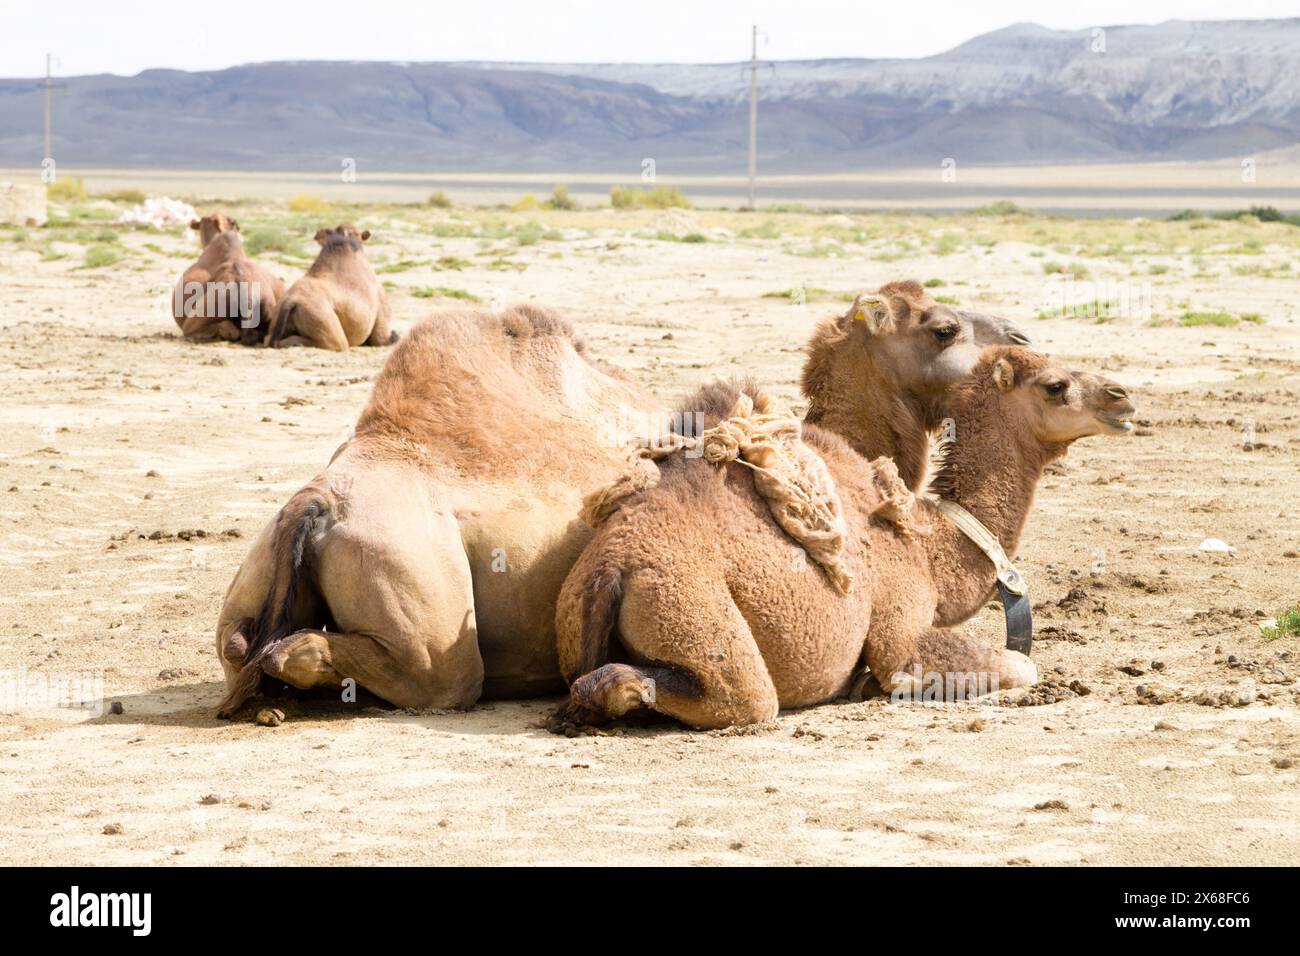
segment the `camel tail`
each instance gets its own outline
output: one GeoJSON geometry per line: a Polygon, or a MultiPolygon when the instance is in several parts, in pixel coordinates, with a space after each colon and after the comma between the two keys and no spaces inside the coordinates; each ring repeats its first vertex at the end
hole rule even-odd
{"type": "Polygon", "coordinates": [[[322,530],[330,509],[330,502],[320,488],[309,486],[296,494],[280,511],[272,537],[272,580],[267,596],[254,621],[244,662],[234,684],[218,707],[218,716],[224,719],[232,717],[260,688],[262,676],[262,660],[284,638],[296,629],[294,614],[305,587],[311,588],[308,544],[311,537],[322,530]]]}
{"type": "Polygon", "coordinates": [[[565,675],[570,683],[579,677],[592,671],[608,662],[609,641],[617,620],[623,596],[623,582],[621,568],[605,566],[587,584],[581,599],[581,628],[579,653],[574,673],[565,675]]]}
{"type": "Polygon", "coordinates": [[[276,347],[284,336],[296,307],[293,303],[281,305],[276,316],[266,342],[268,347],[276,347]]]}

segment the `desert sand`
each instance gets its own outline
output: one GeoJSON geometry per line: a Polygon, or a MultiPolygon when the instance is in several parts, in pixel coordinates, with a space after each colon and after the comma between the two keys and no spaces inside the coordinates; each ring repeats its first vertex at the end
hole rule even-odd
{"type": "MultiPolygon", "coordinates": [[[[23,704],[0,716],[0,862],[8,864],[1266,864],[1300,864],[1300,648],[1294,635],[1269,639],[1260,628],[1300,599],[1300,327],[1297,323],[1300,229],[1261,222],[1158,223],[1054,220],[1031,216],[778,215],[688,211],[495,211],[388,206],[295,212],[261,199],[231,207],[246,231],[294,235],[303,253],[316,226],[352,218],[376,233],[368,251],[389,286],[399,331],[456,297],[554,304],[578,325],[594,353],[672,399],[707,377],[751,371],[797,409],[801,349],[815,320],[844,308],[844,296],[898,277],[939,280],[932,292],[1016,318],[1042,350],[1125,383],[1139,404],[1137,435],[1080,442],[1043,482],[1017,558],[1032,587],[1043,685],[974,703],[911,707],[877,699],[785,713],[773,724],[722,734],[630,725],[568,740],[537,726],[555,701],[485,702],[465,713],[410,713],[344,704],[288,702],[282,726],[216,721],[223,684],[212,635],[223,592],[260,526],[325,463],[361,409],[388,349],[277,351],[181,341],[169,313],[169,288],[197,249],[183,232],[113,231],[113,203],[57,210],[61,228],[0,231],[0,423],[0,673],[102,679],[103,711],[23,704]],[[1054,264],[1148,294],[1151,308],[1108,318],[1040,313],[1054,264]],[[1204,310],[1226,325],[1184,325],[1204,310]],[[1228,543],[1229,554],[1200,550],[1207,537],[1228,543]]],[[[288,281],[308,262],[281,241],[259,255],[288,281]]],[[[1000,640],[1001,614],[991,607],[966,626],[987,641],[1000,640]]]]}

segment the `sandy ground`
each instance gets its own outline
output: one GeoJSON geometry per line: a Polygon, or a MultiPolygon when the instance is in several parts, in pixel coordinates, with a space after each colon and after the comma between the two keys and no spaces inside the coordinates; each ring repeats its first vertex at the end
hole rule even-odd
{"type": "MultiPolygon", "coordinates": [[[[1264,640],[1259,625],[1299,598],[1300,343],[1295,278],[1233,275],[1232,268],[1297,260],[1294,245],[1257,247],[1195,265],[1177,251],[1140,258],[1169,268],[1155,279],[1154,320],[1034,319],[1044,278],[1031,221],[1022,239],[881,257],[864,248],[831,258],[795,256],[781,238],[685,243],[636,238],[645,223],[519,247],[512,258],[525,269],[491,270],[476,238],[439,238],[381,213],[371,218],[376,262],[463,256],[471,263],[454,274],[420,268],[387,274],[400,329],[438,304],[407,294],[413,286],[453,284],[489,300],[529,299],[562,307],[581,327],[595,351],[669,397],[714,374],[751,370],[795,403],[802,345],[814,320],[844,306],[827,298],[800,307],[762,293],[803,283],[840,292],[906,276],[942,276],[965,305],[999,308],[1021,320],[1043,350],[1123,381],[1138,397],[1142,429],[1129,439],[1083,441],[1044,481],[1019,554],[1037,606],[1035,658],[1051,681],[1090,691],[1080,696],[1048,686],[998,702],[928,707],[874,700],[783,714],[775,724],[740,733],[695,733],[663,725],[566,740],[536,727],[553,702],[485,703],[466,713],[412,714],[295,704],[277,729],[214,720],[222,684],[211,635],[222,594],[258,527],[324,463],[360,409],[387,350],[271,351],[182,343],[168,313],[167,290],[195,249],[188,237],[131,232],[120,240],[133,254],[113,268],[80,269],[80,251],[50,262],[31,249],[0,249],[0,671],[40,677],[91,674],[121,714],[21,705],[0,717],[0,863],[100,864],[539,863],[1300,864],[1300,652],[1294,637],[1264,640]],[[1197,329],[1161,324],[1189,304],[1259,314],[1263,322],[1197,329]],[[1231,543],[1233,555],[1198,550],[1207,536],[1231,543]]],[[[967,627],[997,641],[1001,616],[986,610],[967,627]]],[[[1129,275],[1133,265],[1094,260],[1094,276],[1129,275]]]]}

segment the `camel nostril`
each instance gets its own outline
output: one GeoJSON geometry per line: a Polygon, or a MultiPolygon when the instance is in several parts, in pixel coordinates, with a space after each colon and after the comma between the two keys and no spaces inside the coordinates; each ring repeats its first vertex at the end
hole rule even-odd
{"type": "Polygon", "coordinates": [[[1011,329],[1007,331],[1007,338],[1013,344],[1023,346],[1029,346],[1032,344],[1030,339],[1022,332],[1018,330],[1011,329]]]}
{"type": "Polygon", "coordinates": [[[1106,388],[1106,394],[1113,398],[1122,400],[1129,398],[1126,390],[1121,387],[1116,386],[1106,388]]]}

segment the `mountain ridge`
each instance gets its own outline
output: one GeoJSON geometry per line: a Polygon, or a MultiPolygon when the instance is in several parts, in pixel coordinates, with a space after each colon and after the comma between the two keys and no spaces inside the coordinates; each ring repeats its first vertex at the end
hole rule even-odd
{"type": "MultiPolygon", "coordinates": [[[[552,64],[296,60],[257,63],[204,72],[151,68],[128,78],[107,74],[64,78],[55,109],[55,158],[66,166],[174,166],[182,168],[282,169],[335,167],[346,157],[371,169],[521,171],[561,170],[640,173],[642,159],[652,157],[661,173],[709,173],[744,169],[747,134],[747,64],[552,64]]],[[[765,63],[760,74],[760,167],[768,173],[822,172],[893,166],[938,165],[947,157],[968,165],[1226,158],[1300,144],[1300,28],[1300,18],[1274,20],[1181,21],[1062,31],[1022,22],[979,36],[942,53],[918,59],[818,59],[765,63]]],[[[42,95],[36,80],[0,80],[0,165],[40,164],[42,95]]]]}

